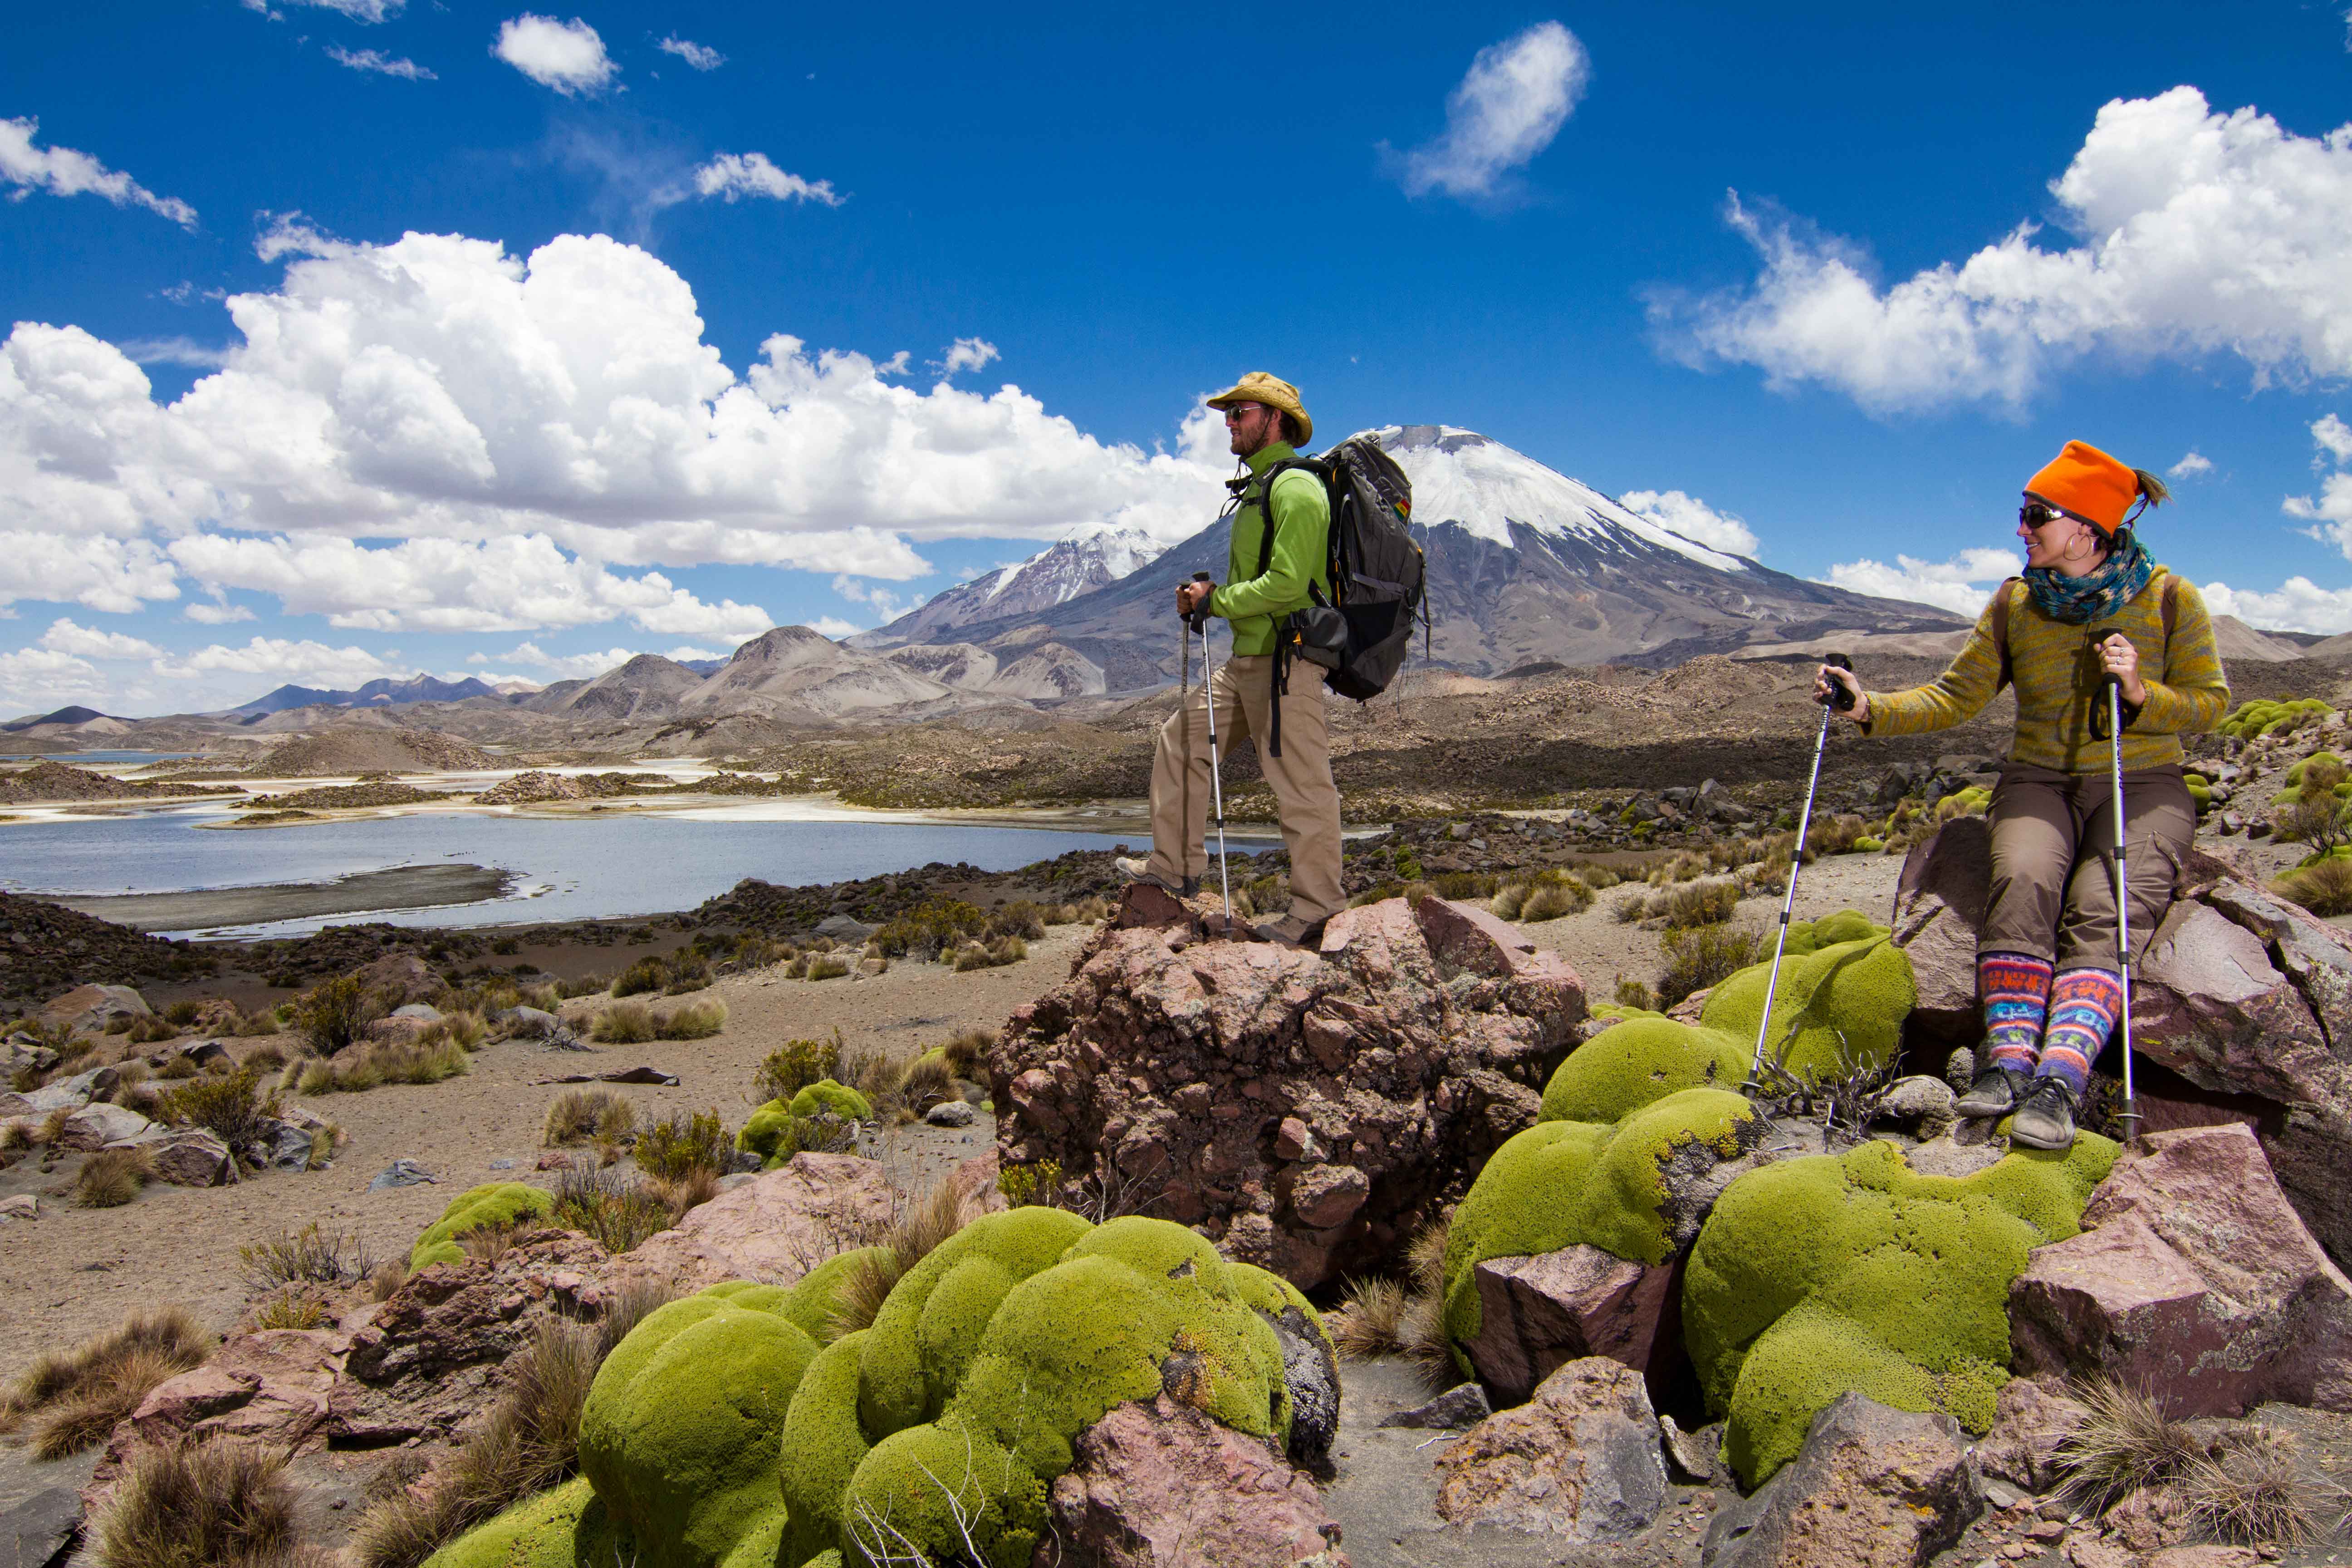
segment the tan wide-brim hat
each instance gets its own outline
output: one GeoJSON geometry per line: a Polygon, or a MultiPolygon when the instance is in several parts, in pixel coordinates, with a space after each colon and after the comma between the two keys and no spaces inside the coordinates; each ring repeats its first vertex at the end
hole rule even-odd
{"type": "Polygon", "coordinates": [[[1313,425],[1295,386],[1264,371],[1255,371],[1244,375],[1234,386],[1206,399],[1209,406],[1223,410],[1242,402],[1262,404],[1288,415],[1297,421],[1299,430],[1297,444],[1302,446],[1311,440],[1313,425]]]}

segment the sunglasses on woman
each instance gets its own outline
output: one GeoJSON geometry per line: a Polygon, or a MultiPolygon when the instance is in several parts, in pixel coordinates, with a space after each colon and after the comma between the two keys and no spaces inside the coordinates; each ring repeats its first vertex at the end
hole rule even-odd
{"type": "Polygon", "coordinates": [[[2030,530],[2037,531],[2052,522],[2065,518],[2066,514],[2043,502],[2029,501],[2021,506],[2019,517],[2021,525],[2030,530]]]}

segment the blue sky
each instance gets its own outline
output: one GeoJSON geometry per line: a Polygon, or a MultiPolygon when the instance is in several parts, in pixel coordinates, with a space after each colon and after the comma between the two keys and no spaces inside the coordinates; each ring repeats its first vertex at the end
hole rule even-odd
{"type": "Polygon", "coordinates": [[[2021,479],[2073,436],[2180,478],[2145,536],[2162,558],[2256,624],[2352,629],[2352,58],[2341,5],[2080,6],[1889,16],[1886,6],[1291,7],[1276,31],[1236,11],[568,5],[548,12],[413,0],[203,1],[13,16],[0,100],[0,710],[79,701],[131,713],[228,704],[286,679],[338,684],[417,669],[555,679],[619,651],[721,650],[772,621],[856,627],[1077,527],[1111,521],[1176,538],[1213,515],[1223,463],[1196,399],[1248,367],[1297,380],[1326,435],[1398,419],[1464,424],[1780,570],[1965,605],[2001,573],[2021,479]]]}

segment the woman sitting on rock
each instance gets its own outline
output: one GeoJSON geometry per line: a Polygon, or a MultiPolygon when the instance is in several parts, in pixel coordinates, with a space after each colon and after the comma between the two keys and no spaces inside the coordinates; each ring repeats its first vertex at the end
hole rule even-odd
{"type": "Polygon", "coordinates": [[[1815,690],[1826,701],[1833,680],[1856,696],[1849,715],[1868,735],[1906,735],[1964,723],[2011,682],[2018,700],[2014,738],[1988,806],[1993,873],[1977,963],[1988,1037],[1959,1114],[1985,1119],[2014,1112],[2011,1141],[2038,1149],[2068,1149],[2090,1070],[2113,1031],[2123,1000],[2111,863],[2115,836],[2108,741],[2091,730],[2095,709],[2105,725],[2104,677],[2120,682],[2131,932],[2137,949],[2155,929],[2171,897],[2176,858],[2194,834],[2196,806],[2182,779],[2180,734],[2211,730],[2228,708],[2229,693],[2207,609],[2196,587],[2153,561],[2130,527],[2142,511],[2168,499],[2162,481],[2077,440],[2028,482],[2017,528],[2029,554],[2024,574],[2000,584],[1952,665],[1932,683],[1895,693],[1863,692],[1846,670],[1822,666],[1815,690]]]}

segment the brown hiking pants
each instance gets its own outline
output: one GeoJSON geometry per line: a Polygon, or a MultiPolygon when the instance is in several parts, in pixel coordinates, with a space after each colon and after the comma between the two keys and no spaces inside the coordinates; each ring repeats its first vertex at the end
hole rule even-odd
{"type": "MultiPolygon", "coordinates": [[[[1272,788],[1289,858],[1290,914],[1309,923],[1322,921],[1347,906],[1341,889],[1341,835],[1339,800],[1329,765],[1323,671],[1312,663],[1294,661],[1281,708],[1281,757],[1266,752],[1274,705],[1272,655],[1232,658],[1217,668],[1213,685],[1219,752],[1228,759],[1244,740],[1255,740],[1262,772],[1272,788]]],[[[1208,718],[1211,691],[1198,687],[1158,732],[1151,786],[1152,871],[1167,879],[1193,878],[1211,887],[1213,869],[1205,842],[1213,793],[1208,718]]]]}
{"type": "MultiPolygon", "coordinates": [[[[1979,952],[2014,952],[2053,962],[2055,969],[2119,971],[2112,868],[2114,826],[2112,777],[2108,773],[2068,773],[2029,764],[2005,763],[1989,804],[1992,874],[1989,905],[1979,944],[1979,952]]],[[[2197,811],[2177,765],[2123,773],[2127,835],[2127,875],[2133,957],[2138,957],[2171,900],[2177,859],[2193,836],[2197,811]]]]}

